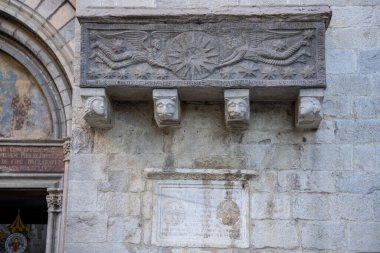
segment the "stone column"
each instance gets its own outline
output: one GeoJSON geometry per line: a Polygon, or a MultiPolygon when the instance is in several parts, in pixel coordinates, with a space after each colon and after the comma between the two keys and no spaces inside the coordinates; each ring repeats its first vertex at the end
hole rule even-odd
{"type": "Polygon", "coordinates": [[[63,144],[64,160],[65,163],[64,176],[61,182],[59,184],[63,186],[62,195],[62,202],[61,207],[62,211],[61,212],[60,219],[57,230],[59,231],[59,243],[57,243],[56,247],[58,247],[57,253],[63,253],[64,249],[65,233],[65,228],[67,201],[67,192],[68,174],[70,162],[71,139],[70,137],[69,137],[68,137],[63,144]]]}
{"type": "Polygon", "coordinates": [[[46,244],[46,248],[45,253],[57,253],[59,248],[59,240],[61,231],[60,230],[61,219],[62,209],[63,189],[59,188],[47,188],[48,194],[46,197],[48,209],[47,237],[46,244]]]}

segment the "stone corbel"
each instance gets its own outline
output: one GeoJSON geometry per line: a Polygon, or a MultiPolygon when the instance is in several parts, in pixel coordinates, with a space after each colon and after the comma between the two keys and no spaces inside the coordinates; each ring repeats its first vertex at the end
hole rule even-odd
{"type": "Polygon", "coordinates": [[[299,95],[296,106],[296,110],[295,123],[296,127],[300,129],[317,129],[322,119],[322,113],[321,111],[322,107],[322,103],[324,96],[324,89],[300,89],[299,95]]]}
{"type": "Polygon", "coordinates": [[[181,112],[180,109],[180,102],[177,89],[153,89],[154,111],[154,117],[158,126],[161,127],[175,127],[180,125],[181,112]]]}
{"type": "Polygon", "coordinates": [[[225,112],[225,120],[227,128],[234,129],[244,129],[248,127],[250,116],[250,106],[249,93],[249,89],[230,89],[224,90],[225,112]]]}
{"type": "Polygon", "coordinates": [[[111,104],[105,89],[103,88],[82,88],[80,92],[82,97],[85,101],[85,111],[84,118],[88,124],[92,127],[97,128],[112,128],[112,111],[111,104]]]}

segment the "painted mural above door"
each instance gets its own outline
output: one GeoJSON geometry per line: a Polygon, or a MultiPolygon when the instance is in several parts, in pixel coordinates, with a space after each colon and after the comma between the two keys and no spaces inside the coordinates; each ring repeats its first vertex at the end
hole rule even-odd
{"type": "Polygon", "coordinates": [[[52,120],[47,101],[40,88],[31,74],[18,62],[13,58],[7,54],[0,52],[0,138],[23,139],[46,139],[51,138],[53,133],[52,126],[52,120]]]}

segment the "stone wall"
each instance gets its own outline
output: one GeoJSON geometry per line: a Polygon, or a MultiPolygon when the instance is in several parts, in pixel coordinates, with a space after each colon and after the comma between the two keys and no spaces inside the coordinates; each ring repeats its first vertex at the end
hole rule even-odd
{"type": "MultiPolygon", "coordinates": [[[[266,102],[252,103],[249,129],[244,131],[229,131],[224,127],[224,104],[182,103],[182,123],[179,129],[164,130],[157,127],[153,115],[153,103],[113,102],[115,126],[109,130],[91,130],[82,119],[83,111],[77,80],[74,87],[73,108],[73,135],[68,187],[68,209],[65,252],[75,253],[120,252],[142,253],[153,252],[188,253],[265,253],[316,253],[333,253],[380,252],[380,104],[379,95],[380,75],[378,71],[380,64],[380,2],[375,0],[358,1],[346,0],[305,1],[297,0],[257,1],[239,0],[186,1],[172,0],[122,1],[82,0],[77,3],[79,8],[90,5],[101,7],[124,6],[169,7],[212,7],[221,5],[330,4],[334,14],[326,35],[327,88],[323,106],[323,119],[318,130],[303,131],[294,129],[294,103],[289,102],[275,103],[266,102]],[[152,181],[144,178],[144,168],[202,168],[223,169],[228,168],[252,170],[257,172],[258,176],[249,182],[250,208],[249,214],[250,246],[245,249],[159,247],[152,245],[153,189],[152,181]]],[[[80,41],[79,32],[77,28],[77,46],[80,41]]],[[[77,61],[80,52],[76,50],[77,61]]],[[[78,77],[80,69],[75,69],[78,77]]]]}

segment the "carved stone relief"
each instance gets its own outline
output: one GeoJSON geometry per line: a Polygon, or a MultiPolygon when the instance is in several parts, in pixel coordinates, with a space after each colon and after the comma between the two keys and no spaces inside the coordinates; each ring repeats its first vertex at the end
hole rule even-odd
{"type": "Polygon", "coordinates": [[[64,160],[65,161],[69,161],[70,159],[70,153],[71,143],[71,139],[69,138],[67,138],[63,144],[64,160]]]}
{"type": "Polygon", "coordinates": [[[178,91],[175,89],[153,89],[154,111],[154,116],[157,123],[159,127],[178,126],[180,125],[180,115],[181,117],[180,108],[180,101],[178,95],[178,91]]]}
{"type": "Polygon", "coordinates": [[[143,21],[135,20],[117,24],[97,23],[82,23],[82,36],[81,87],[106,87],[110,89],[120,86],[124,89],[141,88],[184,88],[189,87],[222,88],[289,87],[323,87],[325,83],[324,48],[324,40],[325,24],[321,22],[250,22],[246,21],[238,22],[227,21],[219,22],[180,23],[169,21],[164,24],[148,18],[143,21]]]}
{"type": "MultiPolygon", "coordinates": [[[[180,125],[179,95],[182,101],[225,101],[225,115],[227,128],[246,128],[249,120],[249,98],[244,96],[233,98],[223,95],[225,90],[245,90],[249,94],[254,94],[254,101],[296,100],[301,89],[317,89],[326,87],[325,60],[325,30],[331,16],[331,10],[328,6],[299,7],[267,8],[268,14],[262,13],[263,9],[251,8],[244,10],[231,8],[223,12],[186,14],[186,20],[181,20],[183,13],[178,10],[169,10],[166,16],[151,10],[140,9],[126,18],[122,14],[105,20],[95,14],[87,15],[82,13],[79,19],[81,23],[81,88],[104,88],[112,99],[138,101],[151,99],[152,90],[175,90],[177,95],[161,97],[153,95],[155,106],[155,118],[159,127],[180,125]],[[229,12],[239,13],[239,19],[229,12]]],[[[95,97],[87,101],[91,109],[87,114],[89,124],[94,119],[100,120],[102,116],[101,105],[96,112],[90,105],[103,102],[95,97]]],[[[315,126],[306,122],[309,116],[302,112],[299,126],[315,126]]],[[[311,103],[307,101],[302,98],[302,104],[311,103]]]]}
{"type": "Polygon", "coordinates": [[[107,95],[104,89],[81,89],[81,95],[85,100],[84,110],[85,110],[84,118],[89,125],[93,127],[102,128],[108,128],[112,127],[111,112],[111,105],[107,95]]]}
{"type": "Polygon", "coordinates": [[[299,96],[296,107],[296,127],[301,128],[310,128],[308,129],[318,128],[319,125],[322,119],[321,112],[322,106],[321,104],[323,100],[324,94],[324,89],[311,89],[307,90],[301,90],[299,96]]]}
{"type": "Polygon", "coordinates": [[[225,116],[226,126],[230,128],[247,128],[250,116],[250,112],[249,89],[231,89],[224,91],[225,103],[225,116]]]}
{"type": "Polygon", "coordinates": [[[182,25],[168,25],[164,27],[157,25],[125,25],[125,29],[120,30],[110,29],[108,31],[93,29],[84,30],[85,39],[89,41],[90,48],[83,48],[87,54],[86,63],[82,68],[85,79],[83,85],[95,83],[110,79],[123,81],[128,80],[192,80],[213,79],[290,80],[316,79],[324,71],[320,67],[317,60],[319,56],[314,52],[321,27],[316,24],[301,24],[281,23],[276,25],[223,23],[224,24],[182,25]]]}
{"type": "Polygon", "coordinates": [[[49,188],[47,190],[49,194],[46,197],[46,199],[48,207],[48,212],[61,212],[62,208],[63,193],[63,189],[49,188]]]}

